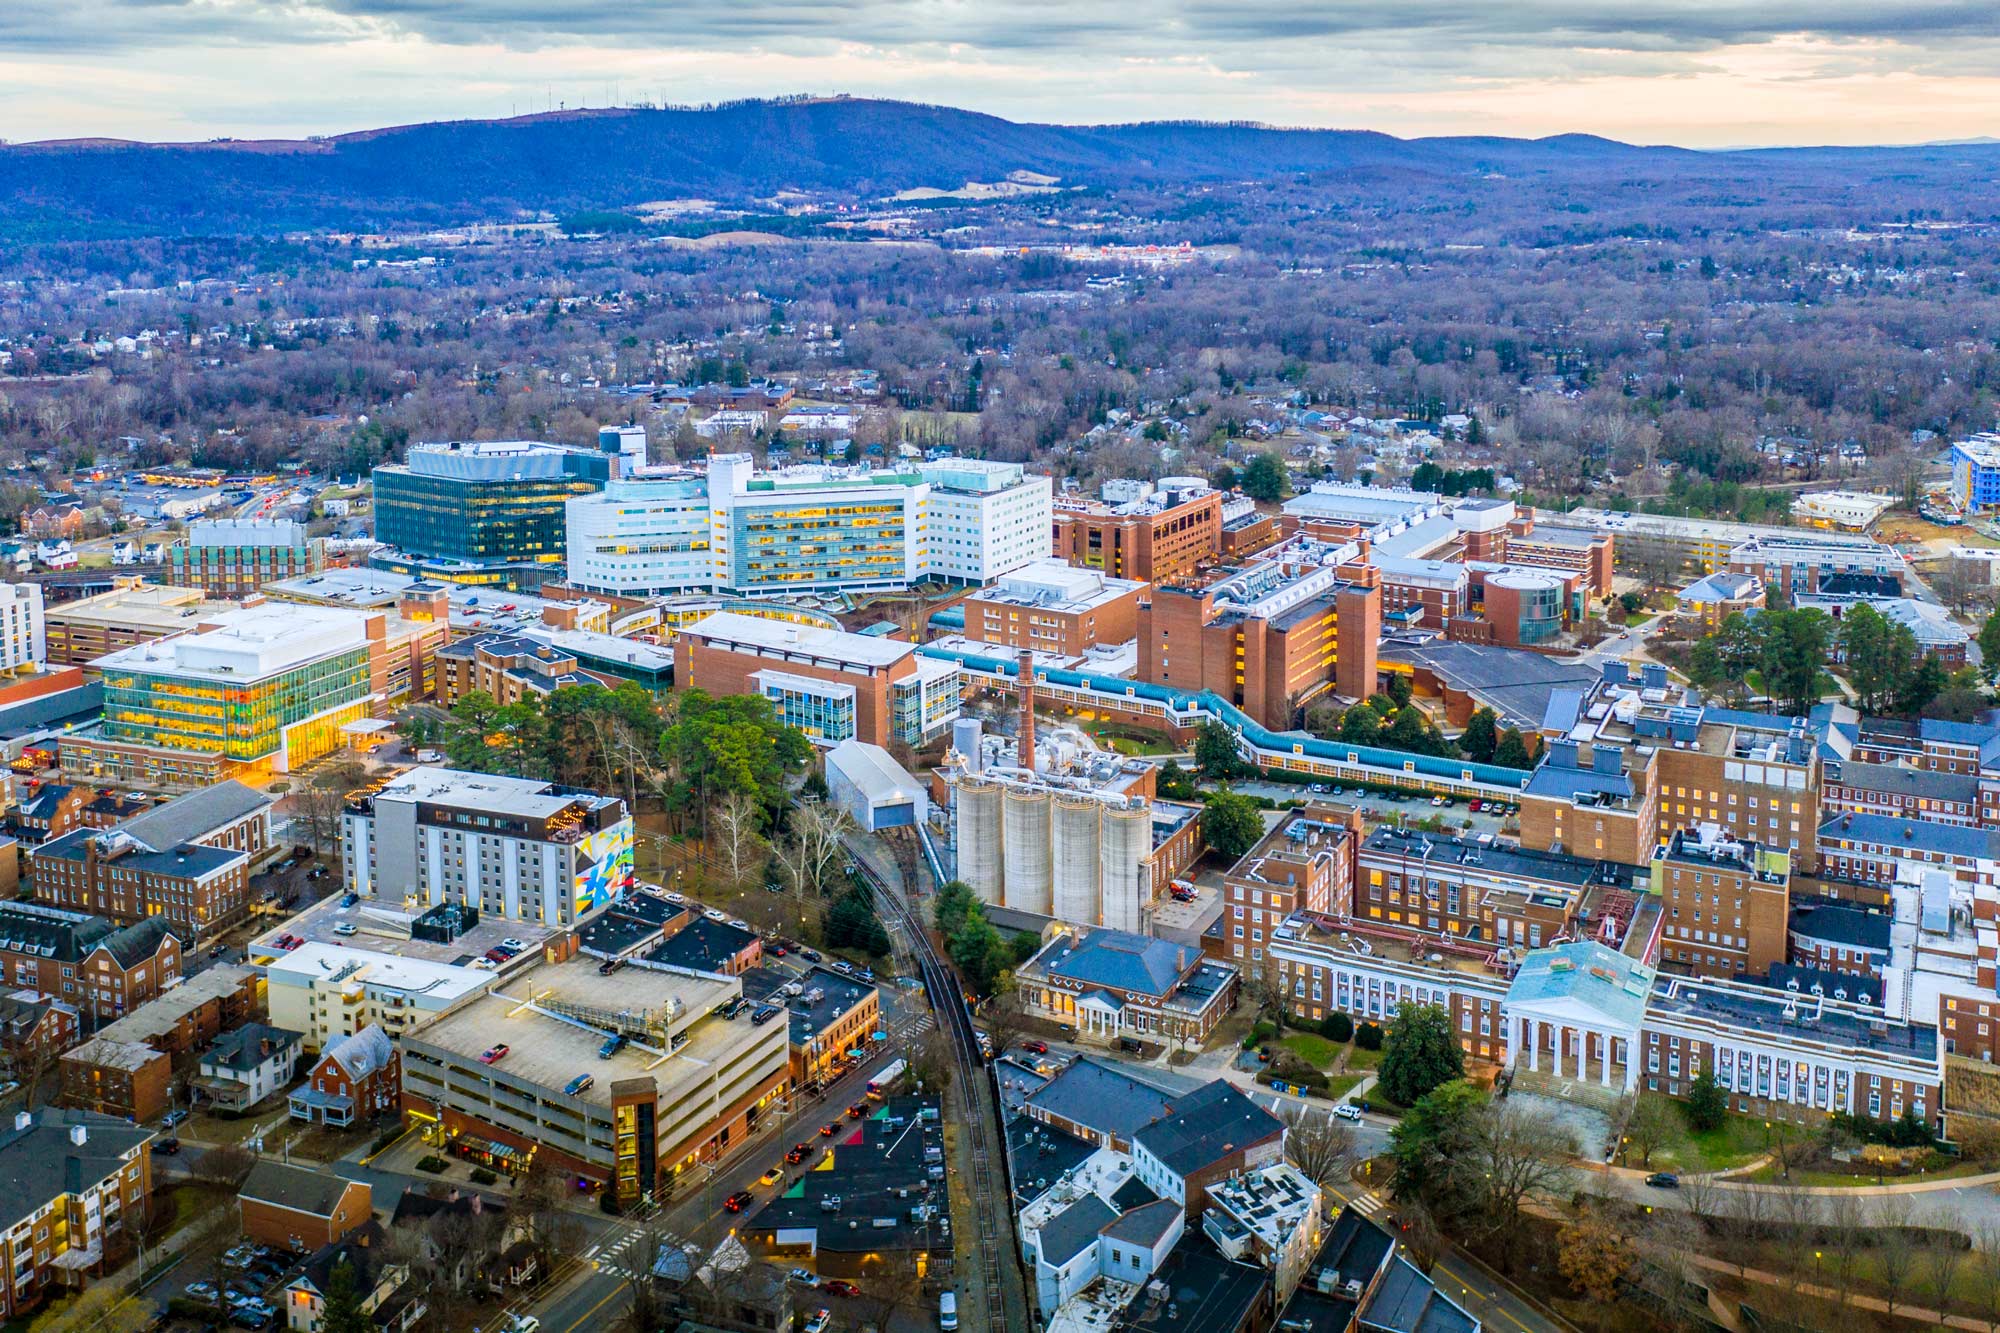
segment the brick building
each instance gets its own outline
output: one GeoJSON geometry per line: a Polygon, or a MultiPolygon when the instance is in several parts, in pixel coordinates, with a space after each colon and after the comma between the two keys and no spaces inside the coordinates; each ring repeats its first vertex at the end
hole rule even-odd
{"type": "Polygon", "coordinates": [[[967,596],[963,603],[966,635],[977,642],[1067,657],[1079,656],[1098,644],[1123,644],[1136,636],[1139,603],[1146,585],[1138,580],[1115,578],[1097,571],[1050,560],[1030,564],[967,596]]]}
{"type": "Polygon", "coordinates": [[[1309,564],[1274,556],[1222,581],[1203,587],[1158,586],[1141,605],[1138,621],[1139,679],[1194,693],[1211,691],[1265,726],[1283,729],[1293,726],[1302,705],[1325,692],[1358,700],[1374,692],[1382,613],[1381,587],[1376,567],[1366,564],[1309,564]]]}
{"type": "Polygon", "coordinates": [[[309,1252],[337,1242],[372,1219],[372,1190],[366,1182],[347,1180],[329,1172],[263,1158],[252,1169],[237,1193],[244,1235],[250,1241],[293,1253],[309,1252]]]}
{"type": "Polygon", "coordinates": [[[1772,965],[1790,960],[1790,856],[1752,842],[1742,842],[1712,825],[1694,831],[1678,830],[1655,852],[1651,887],[1662,897],[1665,914],[1662,955],[1669,962],[1684,964],[1700,975],[1764,975],[1772,965]]]}
{"type": "Polygon", "coordinates": [[[1361,836],[1360,812],[1308,805],[1305,809],[1290,813],[1228,871],[1223,885],[1224,913],[1217,923],[1223,931],[1221,954],[1251,977],[1266,973],[1265,946],[1288,916],[1300,911],[1346,915],[1353,910],[1354,849],[1361,836]]]}
{"type": "Polygon", "coordinates": [[[244,916],[248,906],[249,856],[240,851],[187,843],[155,847],[124,829],[105,831],[81,830],[35,849],[30,857],[32,883],[38,900],[53,905],[124,920],[160,919],[195,945],[244,916]]]}
{"type": "Polygon", "coordinates": [[[150,1148],[155,1132],[107,1118],[74,1111],[15,1111],[11,1129],[0,1133],[0,1176],[9,1181],[8,1202],[0,1217],[0,1314],[15,1319],[83,1279],[112,1271],[133,1249],[132,1226],[147,1217],[153,1183],[150,1148]]]}
{"type": "Polygon", "coordinates": [[[394,1113],[400,1101],[401,1055],[382,1027],[370,1025],[327,1046],[299,1089],[290,1096],[290,1116],[295,1119],[342,1127],[394,1113]]]}
{"type": "Polygon", "coordinates": [[[100,1021],[109,1021],[150,1000],[182,976],[182,944],[171,928],[158,916],[120,927],[103,917],[26,902],[0,902],[0,982],[37,991],[88,1012],[100,1021]]]}
{"type": "Polygon", "coordinates": [[[1225,496],[1194,479],[1166,479],[1154,495],[1122,504],[1069,499],[1056,500],[1053,513],[1053,555],[1071,564],[1096,570],[1115,578],[1158,583],[1186,578],[1216,559],[1220,554],[1225,496]]]}

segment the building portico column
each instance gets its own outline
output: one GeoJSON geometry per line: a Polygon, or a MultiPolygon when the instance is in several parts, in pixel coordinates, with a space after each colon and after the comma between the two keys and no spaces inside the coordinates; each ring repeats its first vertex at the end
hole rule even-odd
{"type": "Polygon", "coordinates": [[[1604,1087],[1610,1087],[1613,1061],[1613,1038],[1608,1029],[1600,1034],[1602,1066],[1600,1084],[1604,1087]]]}
{"type": "Polygon", "coordinates": [[[1529,1056],[1529,1068],[1531,1072],[1539,1072],[1540,1024],[1538,1020],[1524,1017],[1521,1021],[1524,1029],[1524,1036],[1529,1056]]]}
{"type": "Polygon", "coordinates": [[[1552,1042],[1552,1076],[1560,1080],[1563,1074],[1564,1046],[1566,1030],[1560,1022],[1551,1022],[1552,1042]]]}
{"type": "Polygon", "coordinates": [[[1624,1077],[1623,1083],[1624,1091],[1629,1094],[1635,1091],[1637,1074],[1636,1060],[1637,1056],[1637,1043],[1635,1037],[1626,1039],[1625,1046],[1624,1077]]]}

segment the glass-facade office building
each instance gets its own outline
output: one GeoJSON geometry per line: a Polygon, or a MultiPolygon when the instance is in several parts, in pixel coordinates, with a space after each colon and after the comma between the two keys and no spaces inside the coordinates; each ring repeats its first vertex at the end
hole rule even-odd
{"type": "Polygon", "coordinates": [[[542,443],[518,442],[413,445],[405,464],[379,466],[373,473],[376,536],[387,548],[376,563],[437,578],[476,583],[519,582],[507,571],[536,566],[560,567],[566,552],[566,502],[601,490],[609,480],[614,459],[606,454],[542,443]]]}
{"type": "Polygon", "coordinates": [[[106,738],[174,748],[219,752],[232,761],[258,763],[287,745],[320,755],[341,744],[340,727],[366,714],[364,708],[342,713],[343,706],[364,704],[370,693],[370,655],[366,645],[259,680],[239,681],[123,669],[105,674],[103,729],[106,738]],[[323,723],[324,736],[300,734],[296,729],[307,723],[323,723]]]}

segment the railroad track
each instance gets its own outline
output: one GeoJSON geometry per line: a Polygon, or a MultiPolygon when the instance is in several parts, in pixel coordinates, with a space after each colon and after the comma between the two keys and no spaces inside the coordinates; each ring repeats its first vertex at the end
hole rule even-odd
{"type": "Polygon", "coordinates": [[[962,988],[953,969],[939,956],[920,919],[905,900],[884,884],[864,859],[855,860],[881,908],[903,925],[941,1030],[951,1049],[957,1079],[970,1109],[964,1125],[973,1164],[972,1187],[975,1258],[970,1270],[960,1275],[978,1284],[979,1306],[992,1333],[1026,1322],[1009,1318],[1007,1292],[1000,1265],[1000,1255],[1014,1253],[1011,1195],[997,1176],[997,1127],[986,1113],[978,1090],[989,1078],[962,988]]]}

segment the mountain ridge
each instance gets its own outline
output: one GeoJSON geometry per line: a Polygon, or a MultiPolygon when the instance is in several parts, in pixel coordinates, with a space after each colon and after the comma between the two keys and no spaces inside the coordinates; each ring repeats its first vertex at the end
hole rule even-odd
{"type": "Polygon", "coordinates": [[[1017,170],[1058,177],[1063,184],[1101,187],[1389,172],[1557,177],[1600,168],[1650,177],[1710,177],[1740,182],[1785,161],[1828,169],[1992,151],[1984,146],[1769,150],[1738,154],[1630,144],[1580,132],[1527,140],[1484,135],[1402,138],[1371,130],[1283,128],[1237,122],[1165,121],[1077,126],[1018,121],[961,109],[858,97],[731,102],[713,107],[575,109],[488,120],[432,121],[299,139],[261,138],[172,143],[96,138],[37,141],[0,147],[0,232],[18,237],[390,229],[624,209],[650,199],[697,196],[741,203],[793,189],[856,200],[887,198],[903,190],[1001,180],[1017,170]]]}

